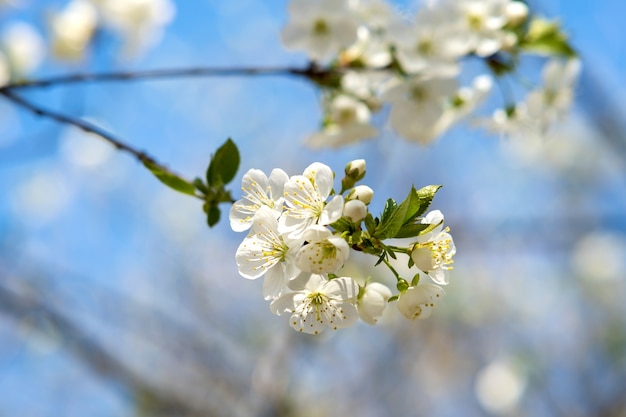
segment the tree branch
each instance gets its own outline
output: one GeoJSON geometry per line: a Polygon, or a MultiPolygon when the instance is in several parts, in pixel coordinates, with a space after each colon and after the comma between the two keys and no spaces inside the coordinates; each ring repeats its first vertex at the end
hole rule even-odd
{"type": "Polygon", "coordinates": [[[199,77],[260,76],[297,76],[315,80],[319,80],[336,73],[341,70],[323,68],[314,63],[310,63],[306,68],[279,67],[269,67],[265,68],[251,67],[203,67],[176,69],[162,69],[138,71],[128,71],[105,73],[81,73],[36,80],[24,81],[0,87],[0,93],[11,90],[41,87],[47,87],[64,84],[73,84],[89,82],[100,82],[159,79],[199,77]]]}
{"type": "Polygon", "coordinates": [[[132,154],[137,159],[145,165],[150,165],[156,167],[165,172],[173,175],[180,176],[174,173],[165,166],[143,151],[141,151],[125,143],[107,131],[96,125],[85,120],[72,117],[40,106],[15,93],[11,88],[0,88],[0,95],[2,95],[14,103],[28,110],[37,115],[49,118],[61,123],[74,126],[86,132],[92,133],[97,135],[114,146],[119,150],[132,154]]]}

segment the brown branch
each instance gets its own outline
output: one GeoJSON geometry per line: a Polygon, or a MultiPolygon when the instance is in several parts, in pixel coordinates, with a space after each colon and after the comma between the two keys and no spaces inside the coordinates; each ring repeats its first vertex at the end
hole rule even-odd
{"type": "Polygon", "coordinates": [[[295,76],[307,78],[313,80],[321,80],[340,71],[339,69],[325,69],[314,63],[310,63],[306,68],[276,67],[259,68],[255,67],[204,67],[173,69],[161,69],[137,71],[128,71],[104,73],[79,73],[36,80],[24,81],[0,87],[0,94],[7,90],[12,90],[41,87],[47,87],[64,84],[73,84],[89,82],[102,82],[159,79],[185,78],[208,77],[253,76],[295,76]]]}

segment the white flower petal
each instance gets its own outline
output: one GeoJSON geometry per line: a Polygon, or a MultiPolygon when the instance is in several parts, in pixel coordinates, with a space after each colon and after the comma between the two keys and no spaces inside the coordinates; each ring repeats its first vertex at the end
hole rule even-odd
{"type": "Polygon", "coordinates": [[[342,195],[335,195],[331,200],[324,208],[319,219],[319,223],[323,225],[328,225],[333,223],[341,218],[343,211],[344,201],[342,195]]]}
{"type": "Polygon", "coordinates": [[[331,169],[327,165],[317,162],[315,162],[307,167],[302,175],[310,180],[311,180],[322,200],[325,200],[329,196],[333,186],[334,177],[331,169]]]}
{"type": "Polygon", "coordinates": [[[407,291],[399,296],[398,301],[398,309],[404,316],[411,320],[418,318],[423,319],[427,318],[431,313],[436,301],[440,299],[444,292],[442,288],[433,284],[424,284],[413,287],[410,287],[407,291]]]}

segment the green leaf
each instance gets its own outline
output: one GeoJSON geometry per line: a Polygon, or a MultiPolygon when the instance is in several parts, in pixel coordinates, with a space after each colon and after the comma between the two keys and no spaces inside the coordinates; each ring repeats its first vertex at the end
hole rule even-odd
{"type": "Polygon", "coordinates": [[[210,227],[211,227],[218,223],[220,219],[221,213],[218,207],[216,206],[210,206],[209,208],[208,206],[207,217],[207,222],[209,226],[210,227]]]}
{"type": "Polygon", "coordinates": [[[207,194],[209,193],[209,190],[202,180],[203,179],[197,178],[195,178],[193,182],[193,184],[197,190],[206,195],[207,194]]]}
{"type": "Polygon", "coordinates": [[[365,226],[367,230],[370,235],[373,235],[376,227],[377,226],[377,222],[376,221],[371,214],[372,213],[368,213],[365,218],[364,221],[365,226]]]}
{"type": "Polygon", "coordinates": [[[391,297],[388,300],[388,302],[391,302],[397,300],[399,297],[399,295],[395,295],[391,297]]]}
{"type": "Polygon", "coordinates": [[[417,196],[419,200],[419,207],[412,217],[411,222],[416,218],[421,216],[425,214],[437,192],[443,186],[439,185],[430,185],[423,187],[416,191],[417,196]]]}
{"type": "Polygon", "coordinates": [[[331,227],[335,230],[339,232],[352,231],[354,230],[353,224],[348,218],[342,217],[335,222],[329,225],[331,227]]]}
{"type": "Polygon", "coordinates": [[[238,169],[240,161],[240,157],[238,149],[234,142],[229,138],[223,145],[218,148],[215,154],[212,158],[206,173],[207,182],[210,187],[220,187],[232,181],[238,169]]]}
{"type": "Polygon", "coordinates": [[[442,187],[439,185],[430,185],[417,190],[413,186],[405,199],[401,204],[396,206],[394,201],[389,199],[382,216],[381,223],[375,230],[374,236],[380,239],[393,238],[410,237],[417,236],[421,230],[419,225],[413,224],[414,220],[425,212],[431,203],[436,193],[442,187]]]}
{"type": "Polygon", "coordinates": [[[569,45],[567,37],[560,27],[558,21],[551,21],[541,18],[535,18],[530,23],[527,34],[520,42],[520,46],[523,50],[543,55],[561,55],[569,57],[573,57],[577,55],[573,48],[569,45]]]}
{"type": "Polygon", "coordinates": [[[403,225],[401,229],[395,234],[394,238],[409,238],[414,237],[420,235],[422,231],[432,225],[429,224],[415,223],[413,224],[403,225]]]}
{"type": "Polygon", "coordinates": [[[380,256],[376,263],[375,262],[375,266],[377,266],[384,261],[386,256],[386,252],[384,251],[383,251],[380,256]]]}
{"type": "Polygon", "coordinates": [[[419,234],[419,235],[423,235],[428,233],[430,232],[443,223],[444,222],[438,222],[440,223],[426,224],[427,227],[422,230],[419,234]]]}
{"type": "Polygon", "coordinates": [[[388,219],[393,213],[397,208],[397,203],[392,198],[388,199],[385,205],[381,218],[380,222],[381,224],[387,221],[388,221],[388,219]]]}
{"type": "Polygon", "coordinates": [[[420,274],[418,273],[416,274],[415,274],[411,282],[411,286],[417,286],[419,282],[420,278],[420,274]]]}
{"type": "Polygon", "coordinates": [[[160,181],[164,184],[173,189],[182,193],[190,195],[195,196],[195,188],[193,184],[182,178],[170,172],[164,170],[157,165],[149,161],[143,161],[145,167],[160,181]]]}
{"type": "Polygon", "coordinates": [[[374,237],[381,239],[384,239],[394,237],[403,225],[408,207],[408,205],[404,204],[397,206],[394,200],[388,199],[385,209],[381,217],[381,221],[374,233],[374,237]]]}
{"type": "Polygon", "coordinates": [[[414,186],[412,186],[410,191],[404,201],[400,204],[399,211],[402,209],[402,206],[406,206],[405,215],[403,221],[403,225],[413,221],[417,215],[421,208],[421,201],[420,196],[414,186]]]}

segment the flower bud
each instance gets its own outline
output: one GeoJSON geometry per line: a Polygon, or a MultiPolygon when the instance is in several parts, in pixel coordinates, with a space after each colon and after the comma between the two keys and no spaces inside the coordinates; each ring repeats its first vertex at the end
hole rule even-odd
{"type": "Polygon", "coordinates": [[[368,210],[364,202],[358,200],[350,200],[345,203],[343,210],[343,216],[348,217],[354,223],[358,223],[366,217],[368,210]]]}
{"type": "Polygon", "coordinates": [[[346,176],[353,180],[354,182],[358,181],[364,177],[366,172],[366,161],[363,159],[357,159],[359,160],[354,160],[348,163],[345,168],[345,172],[346,176]]]}
{"type": "Polygon", "coordinates": [[[437,301],[443,296],[444,292],[442,288],[434,284],[425,284],[421,285],[409,287],[407,291],[399,295],[397,306],[400,312],[408,319],[413,320],[417,318],[424,319],[430,315],[437,301]]]}
{"type": "Polygon", "coordinates": [[[366,205],[370,203],[373,197],[373,190],[369,187],[365,185],[358,185],[351,190],[347,196],[347,200],[358,200],[362,201],[366,205]]]}
{"type": "Polygon", "coordinates": [[[388,301],[392,294],[391,290],[383,284],[377,282],[373,282],[366,285],[363,290],[363,295],[359,300],[357,306],[359,314],[362,320],[369,324],[376,324],[377,320],[381,317],[386,307],[388,301]]]}
{"type": "Polygon", "coordinates": [[[509,24],[516,27],[522,24],[526,19],[528,15],[528,6],[520,1],[512,1],[506,5],[505,14],[509,24]]]}
{"type": "Polygon", "coordinates": [[[417,268],[423,271],[430,271],[436,268],[437,265],[432,252],[429,247],[421,247],[417,246],[419,247],[414,248],[410,256],[414,263],[417,268]]]}
{"type": "Polygon", "coordinates": [[[518,37],[515,33],[509,32],[504,36],[504,38],[502,42],[502,49],[506,51],[509,51],[516,47],[518,43],[518,37]]]}

